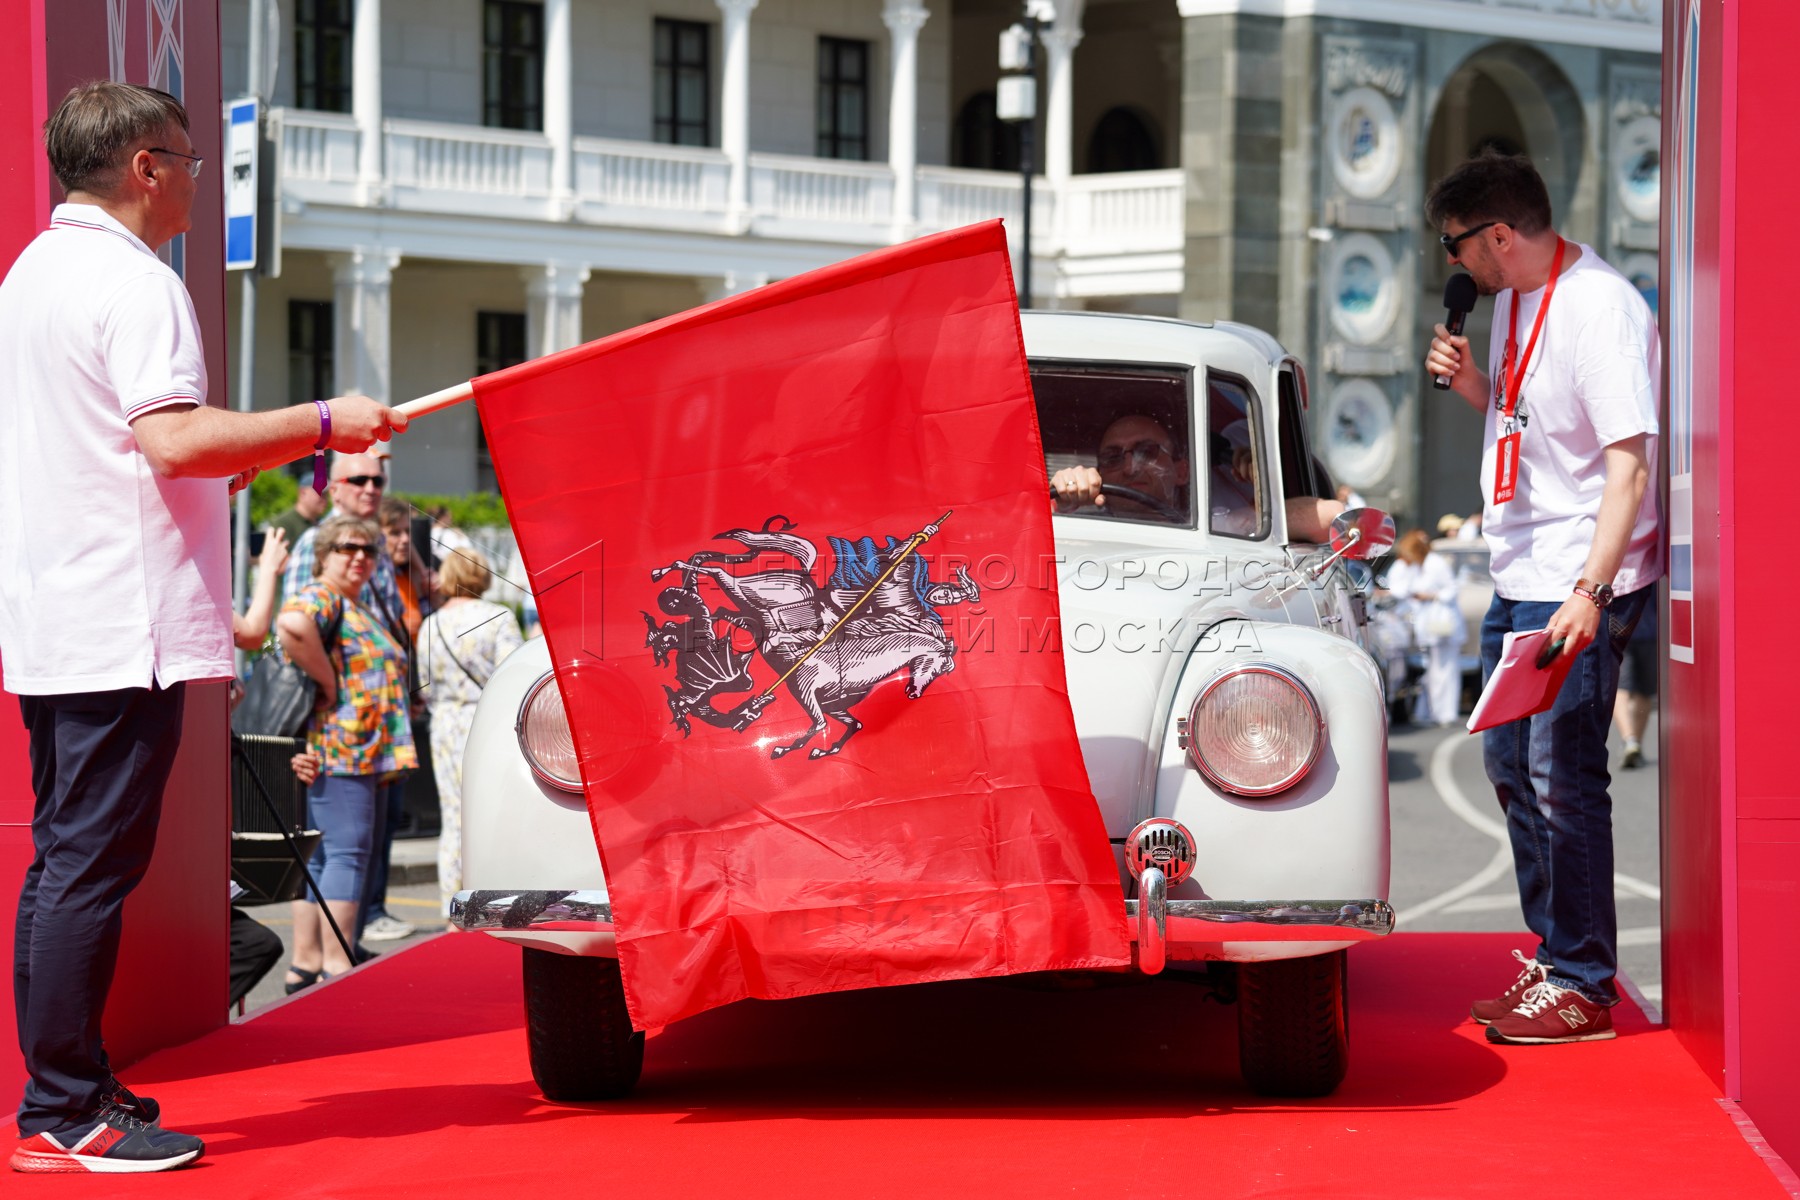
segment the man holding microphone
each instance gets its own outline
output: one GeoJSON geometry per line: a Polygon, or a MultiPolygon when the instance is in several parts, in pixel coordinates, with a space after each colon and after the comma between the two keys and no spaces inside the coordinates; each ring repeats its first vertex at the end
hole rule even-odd
{"type": "Polygon", "coordinates": [[[1471,1008],[1492,1043],[1543,1044],[1613,1038],[1617,937],[1607,739],[1623,651],[1662,574],[1656,496],[1648,486],[1657,451],[1659,348],[1655,318],[1633,285],[1587,247],[1557,235],[1544,182],[1527,158],[1488,153],[1464,163],[1432,187],[1425,210],[1449,255],[1496,304],[1486,372],[1478,369],[1468,341],[1439,325],[1424,364],[1431,375],[1448,378],[1455,394],[1484,415],[1482,531],[1490,550],[1496,593],[1480,632],[1484,680],[1497,667],[1505,634],[1543,629],[1576,661],[1550,710],[1484,732],[1484,764],[1507,819],[1526,924],[1540,942],[1508,991],[1471,1008]]]}

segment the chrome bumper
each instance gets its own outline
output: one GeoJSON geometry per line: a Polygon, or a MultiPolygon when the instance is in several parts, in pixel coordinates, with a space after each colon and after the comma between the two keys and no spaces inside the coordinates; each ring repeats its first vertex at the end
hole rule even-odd
{"type": "MultiPolygon", "coordinates": [[[[1167,942],[1280,941],[1360,941],[1383,937],[1394,929],[1394,911],[1389,903],[1378,899],[1281,901],[1166,900],[1160,872],[1151,869],[1140,882],[1140,898],[1125,900],[1127,918],[1138,948],[1139,968],[1146,973],[1159,973],[1164,966],[1167,942]]],[[[463,930],[479,932],[537,931],[611,932],[613,914],[606,893],[595,891],[484,891],[460,892],[452,899],[451,920],[463,930]]]]}

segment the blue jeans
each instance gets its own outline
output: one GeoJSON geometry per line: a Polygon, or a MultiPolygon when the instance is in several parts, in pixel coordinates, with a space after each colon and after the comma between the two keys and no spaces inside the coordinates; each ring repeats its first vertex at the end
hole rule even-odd
{"type": "MultiPolygon", "coordinates": [[[[1603,613],[1597,639],[1581,652],[1551,710],[1487,730],[1483,735],[1484,764],[1507,820],[1526,925],[1540,940],[1536,959],[1549,967],[1549,981],[1605,1005],[1616,1004],[1617,926],[1607,743],[1624,647],[1656,589],[1647,587],[1616,599],[1603,613]]],[[[1562,602],[1508,601],[1496,595],[1484,620],[1480,640],[1484,683],[1498,664],[1505,633],[1545,628],[1562,602]]]]}
{"type": "Polygon", "coordinates": [[[366,873],[359,925],[363,926],[383,916],[389,916],[386,906],[392,848],[397,830],[404,820],[404,797],[406,776],[402,775],[379,789],[376,800],[375,837],[369,869],[366,873]]]}

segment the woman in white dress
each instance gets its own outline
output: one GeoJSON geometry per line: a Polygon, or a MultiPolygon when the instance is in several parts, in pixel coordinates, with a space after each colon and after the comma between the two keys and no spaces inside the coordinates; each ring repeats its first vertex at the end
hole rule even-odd
{"type": "Polygon", "coordinates": [[[448,553],[439,571],[440,606],[425,619],[418,636],[421,675],[430,709],[431,753],[441,812],[438,874],[444,915],[448,915],[450,898],[461,889],[461,807],[462,757],[480,694],[500,662],[523,642],[512,610],[482,599],[493,579],[482,553],[472,548],[448,553]]]}
{"type": "Polygon", "coordinates": [[[1387,571],[1386,589],[1402,600],[1417,643],[1427,654],[1427,669],[1415,710],[1415,720],[1422,724],[1451,725],[1458,720],[1461,696],[1460,652],[1467,630],[1458,602],[1458,580],[1446,557],[1432,552],[1429,536],[1421,529],[1411,530],[1399,541],[1395,561],[1387,571]]]}

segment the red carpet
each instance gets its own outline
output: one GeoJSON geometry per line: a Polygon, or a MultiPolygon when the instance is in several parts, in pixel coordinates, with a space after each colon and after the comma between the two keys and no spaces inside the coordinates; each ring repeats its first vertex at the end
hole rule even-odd
{"type": "Polygon", "coordinates": [[[633,1101],[615,1106],[549,1105],[534,1093],[522,1045],[518,950],[472,935],[449,935],[383,960],[257,1019],[151,1058],[125,1073],[128,1083],[161,1099],[172,1126],[207,1138],[209,1156],[193,1170],[72,1185],[68,1177],[9,1177],[8,1194],[252,1198],[532,1197],[1037,1197],[1041,1195],[1374,1198],[1611,1194],[1636,1197],[1784,1197],[1786,1193],[1738,1135],[1707,1081],[1669,1035],[1622,1005],[1618,1041],[1561,1047],[1490,1047],[1464,1015],[1469,996],[1506,984],[1512,935],[1399,935],[1351,953],[1353,1067],[1341,1092],[1325,1101],[1269,1103],[1244,1091],[1235,1074],[1234,1014],[1174,978],[1082,992],[1044,992],[993,982],[934,985],[732,1006],[672,1027],[649,1042],[643,1084],[633,1101]]]}

